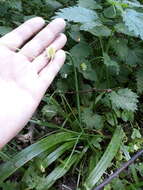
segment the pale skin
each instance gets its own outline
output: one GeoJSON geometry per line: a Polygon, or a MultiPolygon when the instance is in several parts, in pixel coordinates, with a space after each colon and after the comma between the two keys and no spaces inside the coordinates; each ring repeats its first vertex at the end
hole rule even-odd
{"type": "Polygon", "coordinates": [[[4,36],[0,40],[0,149],[21,131],[22,129],[28,122],[32,116],[40,102],[43,96],[53,80],[64,63],[65,59],[65,53],[62,49],[67,41],[66,36],[62,33],[65,27],[65,21],[62,19],[56,19],[46,26],[45,27],[45,22],[41,17],[37,17],[27,21],[19,27],[4,36]],[[49,47],[56,49],[56,54],[52,60],[48,60],[45,49],[49,47]]]}

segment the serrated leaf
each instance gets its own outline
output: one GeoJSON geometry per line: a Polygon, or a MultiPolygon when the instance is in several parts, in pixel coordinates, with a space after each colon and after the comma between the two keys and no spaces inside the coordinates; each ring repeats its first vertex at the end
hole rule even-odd
{"type": "Polygon", "coordinates": [[[126,1],[126,0],[123,2],[127,4],[131,7],[138,7],[143,8],[143,4],[142,6],[139,1],[135,1],[131,2],[132,1],[126,1]]]}
{"type": "Polygon", "coordinates": [[[13,1],[9,0],[7,2],[9,7],[12,9],[18,9],[16,10],[22,11],[22,4],[21,0],[11,0],[13,1]]]}
{"type": "Polygon", "coordinates": [[[143,93],[143,67],[141,70],[140,68],[137,72],[136,77],[137,85],[137,89],[138,93],[143,93]]]}
{"type": "Polygon", "coordinates": [[[93,189],[93,188],[98,181],[99,183],[99,181],[106,170],[109,166],[112,160],[115,156],[120,146],[121,142],[123,138],[123,132],[121,128],[122,127],[117,127],[117,129],[115,131],[110,143],[109,144],[107,148],[102,157],[98,163],[95,167],[91,172],[87,178],[84,184],[84,185],[86,189],[86,190],[90,190],[93,189]]]}
{"type": "Polygon", "coordinates": [[[124,89],[120,89],[116,92],[112,92],[110,95],[110,99],[112,103],[112,105],[120,109],[120,108],[124,110],[124,109],[129,111],[133,111],[133,112],[137,110],[138,97],[136,93],[132,92],[130,89],[126,88],[124,89]]]}
{"type": "Polygon", "coordinates": [[[103,127],[103,120],[102,116],[99,115],[92,112],[93,111],[89,108],[85,108],[81,116],[82,118],[83,123],[89,128],[93,128],[99,130],[97,129],[102,129],[103,127]]]}
{"type": "Polygon", "coordinates": [[[122,15],[126,26],[128,27],[129,31],[134,32],[135,36],[137,36],[141,38],[143,41],[143,13],[139,12],[135,11],[137,10],[130,9],[126,9],[122,15]]]}
{"type": "Polygon", "coordinates": [[[134,37],[135,36],[136,37],[133,31],[129,31],[128,27],[123,23],[119,23],[117,24],[116,24],[114,28],[115,28],[116,32],[125,34],[126,35],[133,36],[134,37]]]}
{"type": "Polygon", "coordinates": [[[132,139],[141,138],[142,138],[142,136],[139,130],[135,128],[134,127],[131,137],[132,139]]]}
{"type": "Polygon", "coordinates": [[[85,8],[92,9],[102,9],[102,6],[99,4],[94,0],[87,0],[89,1],[85,0],[78,0],[78,5],[85,8]]]}
{"type": "Polygon", "coordinates": [[[116,74],[119,74],[119,70],[120,70],[119,66],[117,62],[111,59],[107,53],[105,53],[103,54],[104,60],[104,64],[108,67],[114,67],[116,70],[116,74]]]}
{"type": "Polygon", "coordinates": [[[78,6],[74,6],[72,7],[61,9],[57,12],[56,13],[56,17],[60,17],[65,19],[69,21],[71,21],[77,23],[84,23],[93,22],[97,20],[98,18],[98,16],[96,12],[86,8],[78,6]]]}

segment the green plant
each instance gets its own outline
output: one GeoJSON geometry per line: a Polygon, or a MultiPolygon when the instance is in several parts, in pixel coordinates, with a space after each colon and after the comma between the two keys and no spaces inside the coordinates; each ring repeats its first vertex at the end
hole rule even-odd
{"type": "MultiPolygon", "coordinates": [[[[132,154],[141,149],[143,144],[141,127],[143,122],[142,116],[143,112],[142,100],[143,84],[143,5],[141,0],[108,0],[104,1],[100,0],[80,0],[76,1],[64,0],[4,0],[0,2],[0,34],[3,35],[22,23],[24,21],[36,15],[41,16],[48,22],[52,18],[61,17],[67,20],[67,26],[66,33],[68,38],[68,42],[66,47],[67,55],[67,61],[60,72],[59,76],[50,89],[52,95],[46,94],[36,114],[29,123],[35,126],[33,137],[36,142],[31,145],[26,144],[18,145],[17,138],[3,149],[0,155],[2,162],[0,176],[0,187],[4,189],[33,189],[37,190],[58,189],[62,189],[59,184],[67,185],[70,189],[84,190],[91,190],[99,184],[109,175],[115,170],[121,166],[123,162],[129,160],[132,154]],[[65,176],[75,180],[74,185],[71,185],[68,180],[64,181],[65,176]],[[21,150],[19,153],[19,145],[21,150]]],[[[141,190],[143,186],[142,182],[143,168],[140,159],[138,163],[134,164],[129,168],[128,175],[126,171],[104,188],[106,190],[115,190],[119,189],[132,190],[141,190]]],[[[54,50],[47,50],[48,55],[52,59],[54,55],[54,50]]],[[[26,129],[22,132],[26,134],[26,129]]]]}

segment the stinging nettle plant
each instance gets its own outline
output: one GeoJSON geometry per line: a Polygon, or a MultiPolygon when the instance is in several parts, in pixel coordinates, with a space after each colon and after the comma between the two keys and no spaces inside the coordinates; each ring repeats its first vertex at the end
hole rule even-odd
{"type": "MultiPolygon", "coordinates": [[[[67,55],[67,60],[51,89],[52,95],[46,94],[36,116],[30,122],[35,125],[36,142],[20,151],[13,151],[7,147],[0,154],[1,159],[4,163],[1,164],[0,181],[0,188],[8,190],[18,189],[39,190],[54,190],[60,188],[58,184],[63,184],[62,188],[67,188],[72,189],[64,180],[70,178],[75,180],[74,189],[79,190],[92,190],[97,186],[125,161],[130,160],[130,154],[135,152],[141,148],[143,144],[140,126],[142,122],[140,118],[142,111],[143,77],[143,6],[142,1],[132,0],[128,1],[124,0],[77,0],[73,1],[67,0],[41,0],[35,1],[17,0],[11,1],[0,1],[0,34],[2,35],[10,31],[13,27],[17,26],[25,20],[37,15],[43,17],[47,20],[58,17],[64,18],[67,22],[66,33],[68,37],[68,42],[66,47],[67,55]],[[12,158],[11,151],[14,155],[12,158]],[[47,136],[41,139],[46,134],[47,136]]],[[[119,189],[137,189],[142,188],[139,175],[143,176],[142,171],[143,165],[138,163],[130,168],[131,177],[129,177],[126,172],[106,186],[104,190],[119,189]]],[[[52,48],[47,48],[46,52],[49,59],[53,59],[56,51],[52,48]]],[[[17,147],[14,140],[12,146],[17,147]]]]}

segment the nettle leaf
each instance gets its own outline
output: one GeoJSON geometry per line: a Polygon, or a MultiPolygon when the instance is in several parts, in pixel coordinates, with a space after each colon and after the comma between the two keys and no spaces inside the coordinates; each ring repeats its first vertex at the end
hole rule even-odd
{"type": "Polygon", "coordinates": [[[80,58],[81,59],[87,57],[92,53],[92,49],[89,47],[88,43],[84,42],[81,42],[79,43],[73,47],[70,51],[70,53],[71,53],[73,57],[80,58]]]}
{"type": "Polygon", "coordinates": [[[119,23],[114,26],[114,27],[116,31],[116,32],[125,34],[126,35],[135,37],[134,36],[136,37],[133,31],[129,31],[128,27],[123,23],[119,23]]]}
{"type": "Polygon", "coordinates": [[[83,34],[81,34],[79,25],[77,24],[73,25],[72,24],[69,32],[70,37],[75,41],[77,42],[84,41],[84,37],[83,34]]]}
{"type": "Polygon", "coordinates": [[[120,38],[112,38],[112,41],[111,39],[110,44],[117,56],[118,55],[122,61],[125,61],[128,55],[128,51],[129,49],[127,45],[128,41],[128,40],[120,38]]]}
{"type": "Polygon", "coordinates": [[[89,31],[90,33],[90,30],[98,26],[102,26],[102,24],[98,21],[94,22],[84,23],[85,24],[81,25],[80,30],[89,31]]]}
{"type": "Polygon", "coordinates": [[[142,136],[139,130],[135,128],[134,127],[131,137],[132,139],[141,138],[142,138],[142,136]]]}
{"type": "Polygon", "coordinates": [[[119,108],[124,109],[129,111],[133,111],[137,110],[138,97],[136,93],[132,92],[130,89],[126,88],[124,89],[119,89],[116,93],[115,91],[110,94],[110,99],[112,103],[113,107],[114,105],[115,107],[121,109],[119,108]]]}
{"type": "Polygon", "coordinates": [[[22,11],[22,4],[21,0],[11,0],[13,1],[9,0],[7,2],[9,7],[12,9],[17,9],[18,11],[22,11]]]}
{"type": "Polygon", "coordinates": [[[127,39],[117,38],[113,38],[110,42],[110,44],[116,54],[121,60],[122,61],[123,61],[127,64],[133,67],[134,66],[135,66],[140,63],[142,63],[143,54],[142,53],[142,49],[140,47],[136,46],[134,48],[130,48],[128,45],[128,41],[127,39]]]}
{"type": "Polygon", "coordinates": [[[114,67],[116,71],[116,74],[119,74],[120,68],[119,69],[119,64],[115,61],[110,58],[108,54],[104,53],[103,55],[104,59],[104,64],[108,67],[114,67]]]}
{"type": "Polygon", "coordinates": [[[143,13],[135,11],[136,10],[130,9],[126,9],[124,13],[122,14],[123,18],[124,21],[126,26],[129,28],[129,31],[134,32],[135,36],[140,37],[143,41],[143,13]]]}
{"type": "Polygon", "coordinates": [[[137,85],[137,89],[138,93],[143,93],[143,67],[141,70],[140,68],[137,72],[136,77],[137,85]]]}
{"type": "Polygon", "coordinates": [[[89,108],[85,108],[83,111],[82,116],[81,115],[83,123],[89,128],[93,128],[98,130],[103,128],[103,124],[104,124],[102,116],[99,115],[92,112],[93,111],[89,108]]]}
{"type": "Polygon", "coordinates": [[[142,6],[139,1],[133,1],[135,2],[128,1],[124,1],[124,3],[126,3],[131,7],[138,7],[143,8],[143,4],[142,6]]]}
{"type": "Polygon", "coordinates": [[[130,65],[131,66],[136,66],[138,64],[142,64],[143,55],[142,50],[140,47],[136,46],[137,47],[131,48],[129,49],[127,58],[126,59],[126,64],[130,65]]]}
{"type": "Polygon", "coordinates": [[[78,4],[79,6],[91,9],[102,9],[102,6],[98,4],[95,0],[87,0],[89,1],[85,0],[78,0],[78,4]]]}
{"type": "Polygon", "coordinates": [[[74,6],[72,7],[61,9],[60,8],[59,12],[56,12],[56,17],[60,17],[65,19],[69,21],[71,21],[77,23],[84,23],[93,22],[97,20],[98,18],[98,16],[96,12],[92,10],[82,7],[78,6],[74,6]]]}
{"type": "Polygon", "coordinates": [[[98,25],[94,27],[93,28],[88,30],[90,33],[96,36],[100,37],[104,36],[102,37],[107,37],[111,35],[111,31],[107,26],[100,24],[102,25],[98,25]]]}
{"type": "Polygon", "coordinates": [[[105,17],[110,18],[115,18],[116,16],[116,8],[115,10],[114,6],[111,6],[109,7],[103,10],[105,11],[103,12],[105,17]]]}

